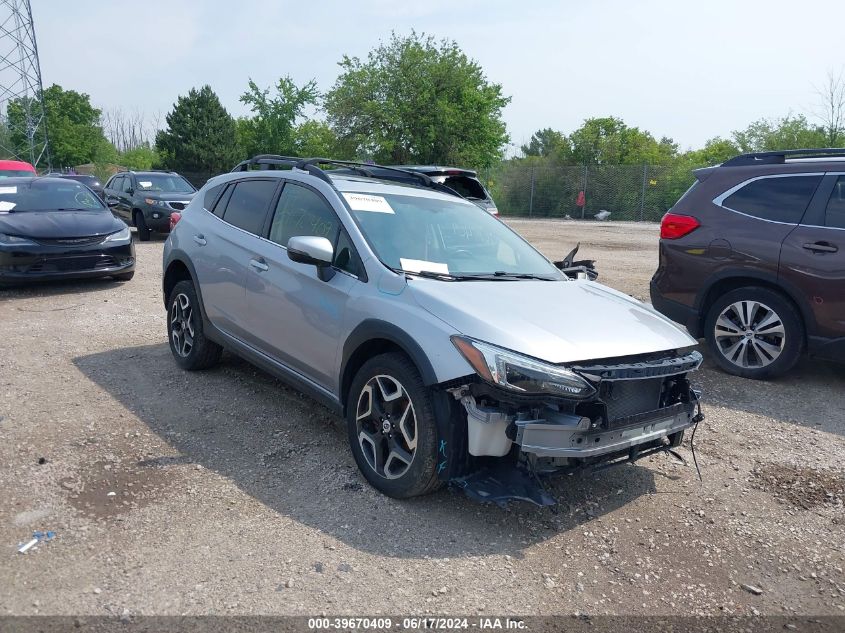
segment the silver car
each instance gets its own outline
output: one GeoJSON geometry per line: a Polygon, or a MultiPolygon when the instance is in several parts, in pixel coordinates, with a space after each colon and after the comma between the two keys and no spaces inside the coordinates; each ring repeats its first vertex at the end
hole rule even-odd
{"type": "Polygon", "coordinates": [[[679,445],[686,429],[696,424],[698,399],[686,376],[702,362],[693,339],[650,307],[591,280],[571,279],[502,222],[424,175],[408,185],[374,178],[368,165],[262,156],[241,164],[242,170],[212,178],[195,196],[164,245],[163,285],[170,345],[176,362],[187,371],[212,367],[226,348],[310,395],[346,419],[351,450],[364,477],[383,494],[403,498],[428,493],[450,481],[477,498],[496,501],[517,498],[551,504],[540,483],[544,474],[625,462],[679,445]]]}

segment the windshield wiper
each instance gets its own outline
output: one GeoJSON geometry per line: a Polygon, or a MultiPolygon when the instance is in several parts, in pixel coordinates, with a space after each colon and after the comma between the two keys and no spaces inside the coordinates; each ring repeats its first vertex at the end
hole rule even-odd
{"type": "Polygon", "coordinates": [[[491,274],[478,274],[477,278],[510,280],[515,279],[526,279],[548,281],[555,281],[556,279],[552,277],[530,273],[518,273],[502,271],[497,271],[491,274]]]}
{"type": "Polygon", "coordinates": [[[475,273],[461,274],[441,273],[430,271],[407,271],[402,269],[395,271],[409,275],[416,275],[420,277],[450,281],[465,281],[474,280],[497,281],[510,281],[516,279],[528,279],[548,281],[554,281],[554,278],[528,273],[510,273],[502,271],[497,271],[493,273],[475,273]]]}

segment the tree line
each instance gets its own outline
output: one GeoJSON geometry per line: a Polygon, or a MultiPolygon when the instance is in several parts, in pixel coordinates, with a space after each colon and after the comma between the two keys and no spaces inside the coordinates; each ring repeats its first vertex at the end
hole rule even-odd
{"type": "MultiPolygon", "coordinates": [[[[246,116],[232,117],[209,85],[195,87],[179,97],[163,120],[117,109],[105,112],[93,106],[86,94],[54,85],[42,91],[53,167],[116,164],[134,169],[165,168],[203,176],[228,170],[245,157],[265,153],[299,156],[320,156],[391,164],[430,163],[449,164],[483,170],[502,206],[518,208],[523,203],[505,198],[523,195],[525,179],[571,166],[656,165],[680,175],[669,196],[688,183],[691,168],[717,163],[744,151],[845,145],[845,81],[831,73],[825,86],[818,91],[823,104],[814,124],[805,114],[791,114],[775,120],[762,119],[724,137],[712,138],[700,148],[682,152],[673,138],[657,137],[614,116],[586,119],[579,128],[568,132],[547,128],[538,129],[522,147],[519,157],[503,159],[509,137],[501,113],[510,101],[500,84],[488,80],[480,65],[462,51],[456,42],[413,32],[405,36],[394,34],[363,58],[343,56],[338,64],[340,73],[328,91],[322,93],[314,80],[299,85],[287,75],[273,85],[264,87],[249,79],[240,100],[250,111],[246,116]]],[[[21,131],[27,104],[19,99],[9,102],[0,122],[0,147],[24,148],[29,140],[21,131]]],[[[561,198],[551,182],[543,189],[551,200],[561,198]]]]}
{"type": "MultiPolygon", "coordinates": [[[[198,86],[179,96],[160,128],[153,130],[143,115],[115,110],[105,113],[92,105],[88,95],[54,85],[43,91],[53,168],[92,163],[99,165],[114,163],[137,169],[158,167],[205,175],[228,170],[242,158],[262,153],[367,160],[383,163],[440,162],[488,167],[500,160],[508,138],[501,111],[511,100],[503,94],[502,85],[489,81],[478,63],[467,56],[456,43],[413,32],[406,36],[395,35],[372,50],[366,59],[344,56],[339,63],[340,73],[331,89],[322,94],[313,80],[299,86],[288,76],[281,77],[273,86],[261,87],[250,79],[240,99],[251,114],[233,118],[210,86],[198,86]]],[[[0,145],[18,150],[22,156],[28,140],[24,134],[10,132],[24,127],[20,121],[26,109],[20,99],[8,102],[0,134],[7,136],[0,145]]]]}
{"type": "Polygon", "coordinates": [[[819,91],[822,103],[814,123],[804,114],[792,113],[780,118],[757,120],[725,137],[713,137],[700,148],[682,151],[673,139],[666,137],[657,138],[649,132],[627,124],[618,117],[588,118],[577,130],[567,133],[547,127],[536,131],[521,148],[519,156],[500,162],[492,169],[485,171],[485,179],[501,211],[505,213],[556,216],[579,214],[582,210],[575,204],[581,191],[585,191],[587,215],[607,208],[621,219],[655,219],[668,209],[693,182],[692,170],[720,163],[741,153],[787,149],[845,147],[845,80],[831,74],[824,89],[819,91]]]}

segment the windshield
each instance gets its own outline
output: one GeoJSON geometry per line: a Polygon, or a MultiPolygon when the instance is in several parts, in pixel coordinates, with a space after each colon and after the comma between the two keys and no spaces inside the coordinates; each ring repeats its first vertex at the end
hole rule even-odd
{"type": "Polygon", "coordinates": [[[0,212],[4,213],[29,211],[52,210],[105,210],[104,205],[88,188],[72,180],[62,181],[45,181],[36,179],[28,182],[12,185],[0,184],[0,212]]]}
{"type": "Polygon", "coordinates": [[[195,190],[192,185],[180,176],[169,174],[147,174],[138,176],[137,181],[139,191],[171,193],[193,193],[195,190]]]}
{"type": "Polygon", "coordinates": [[[0,178],[17,177],[31,177],[35,175],[34,171],[26,170],[2,169],[4,170],[0,170],[0,178]]]}
{"type": "Polygon", "coordinates": [[[65,177],[85,184],[90,187],[95,187],[100,186],[100,183],[95,176],[81,175],[71,175],[65,177]]]}
{"type": "Polygon", "coordinates": [[[505,225],[475,205],[458,199],[446,199],[407,195],[385,195],[350,193],[343,193],[366,239],[381,261],[393,269],[416,273],[424,272],[455,276],[468,275],[484,275],[505,278],[510,274],[536,276],[549,279],[562,279],[559,271],[537,251],[505,225]]]}

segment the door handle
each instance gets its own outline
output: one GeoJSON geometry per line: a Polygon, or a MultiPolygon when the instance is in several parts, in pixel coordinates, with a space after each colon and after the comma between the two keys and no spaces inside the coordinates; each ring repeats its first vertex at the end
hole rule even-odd
{"type": "Polygon", "coordinates": [[[261,272],[269,270],[269,266],[265,262],[263,259],[251,259],[249,263],[250,266],[261,272]]]}
{"type": "Polygon", "coordinates": [[[802,248],[816,252],[833,253],[838,251],[838,247],[829,243],[825,242],[818,242],[814,243],[805,243],[802,248]]]}
{"type": "Polygon", "coordinates": [[[207,240],[205,239],[203,235],[195,235],[194,234],[193,239],[197,244],[201,246],[205,246],[207,244],[207,240]]]}

